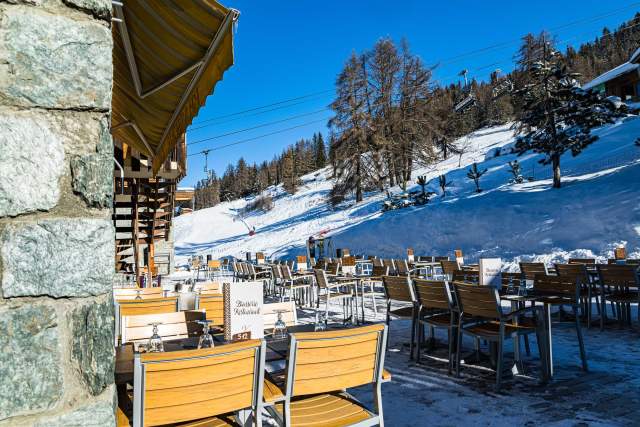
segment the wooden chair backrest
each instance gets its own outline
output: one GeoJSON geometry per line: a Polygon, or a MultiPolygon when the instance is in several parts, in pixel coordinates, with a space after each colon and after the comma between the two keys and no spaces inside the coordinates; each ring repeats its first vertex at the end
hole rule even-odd
{"type": "Polygon", "coordinates": [[[264,340],[249,340],[206,349],[178,351],[172,352],[135,354],[134,365],[134,427],[163,425],[201,419],[252,407],[261,407],[261,389],[264,376],[264,340]]]}
{"type": "Polygon", "coordinates": [[[326,270],[327,274],[336,275],[339,273],[340,267],[340,263],[338,262],[329,262],[327,265],[326,270]]]}
{"type": "Polygon", "coordinates": [[[396,267],[392,259],[384,259],[382,260],[383,266],[384,266],[388,268],[388,274],[391,275],[396,275],[397,273],[396,267]]]}
{"type": "Polygon", "coordinates": [[[208,268],[213,269],[219,269],[221,266],[221,261],[219,260],[209,260],[207,263],[208,268]]]}
{"type": "Polygon", "coordinates": [[[547,274],[547,270],[544,263],[534,263],[520,262],[520,270],[526,280],[534,280],[536,275],[542,273],[547,274]]]}
{"type": "Polygon", "coordinates": [[[378,257],[372,259],[373,268],[374,267],[382,267],[384,266],[383,261],[381,258],[376,258],[378,257]]]}
{"type": "Polygon", "coordinates": [[[280,310],[284,311],[282,314],[282,319],[287,326],[294,326],[298,324],[296,305],[295,301],[289,301],[285,302],[263,304],[263,309],[264,329],[272,329],[278,317],[276,311],[280,310]]]}
{"type": "Polygon", "coordinates": [[[533,289],[536,294],[569,297],[575,298],[576,303],[579,298],[581,280],[577,276],[569,274],[564,276],[551,276],[544,274],[537,274],[534,279],[534,284],[533,289]]]}
{"type": "Polygon", "coordinates": [[[521,287],[522,277],[521,273],[517,272],[501,272],[501,281],[503,289],[507,289],[510,285],[517,288],[521,287]]]}
{"type": "Polygon", "coordinates": [[[195,304],[195,309],[204,311],[206,315],[206,319],[212,321],[211,325],[220,327],[224,325],[224,299],[222,294],[206,294],[204,295],[196,295],[195,304]]]}
{"type": "Polygon", "coordinates": [[[458,261],[451,261],[447,259],[448,260],[441,260],[439,261],[441,265],[444,274],[447,275],[453,275],[454,271],[460,270],[460,268],[457,262],[458,261]]]}
{"type": "Polygon", "coordinates": [[[388,275],[389,269],[387,266],[380,265],[378,266],[374,264],[371,275],[375,277],[380,277],[388,275]]]}
{"type": "Polygon", "coordinates": [[[383,369],[384,353],[386,345],[386,326],[381,324],[367,326],[334,331],[299,333],[291,333],[291,342],[287,366],[287,394],[291,397],[336,391],[380,381],[383,369]]]}
{"type": "Polygon", "coordinates": [[[449,256],[434,256],[432,257],[434,262],[449,261],[449,256]]]}
{"type": "Polygon", "coordinates": [[[441,281],[420,279],[414,279],[414,286],[418,303],[423,307],[429,309],[441,309],[448,310],[451,306],[445,281],[441,281]]]}
{"type": "Polygon", "coordinates": [[[264,253],[260,252],[256,252],[256,263],[259,264],[264,264],[265,262],[265,257],[264,253]]]}
{"type": "Polygon", "coordinates": [[[158,334],[164,339],[176,339],[201,335],[202,325],[196,322],[205,319],[205,313],[198,311],[180,311],[180,312],[157,314],[122,316],[121,339],[122,343],[143,341],[151,337],[153,330],[151,323],[159,323],[158,328],[158,334]]]}
{"type": "Polygon", "coordinates": [[[161,287],[139,288],[114,288],[113,291],[114,299],[118,300],[121,299],[131,299],[135,298],[139,294],[143,298],[158,298],[163,297],[163,290],[161,287]]]}
{"type": "Polygon", "coordinates": [[[119,316],[124,316],[170,313],[178,311],[178,299],[177,295],[172,297],[153,298],[138,300],[118,300],[117,302],[119,309],[119,316]]]}
{"type": "Polygon", "coordinates": [[[273,264],[271,268],[272,268],[272,272],[274,279],[278,280],[283,278],[281,268],[281,266],[277,264],[273,264]]]}
{"type": "Polygon", "coordinates": [[[599,265],[597,266],[601,283],[606,286],[610,286],[633,287],[638,285],[637,274],[637,267],[630,265],[615,265],[599,265]]]}
{"type": "Polygon", "coordinates": [[[395,301],[415,303],[417,301],[412,284],[408,276],[383,276],[383,284],[387,298],[395,301]]]}
{"type": "Polygon", "coordinates": [[[329,285],[325,270],[319,269],[314,269],[314,274],[316,281],[316,285],[317,285],[319,289],[326,289],[329,285]]]}
{"type": "Polygon", "coordinates": [[[495,319],[499,318],[501,314],[499,302],[499,297],[496,289],[488,286],[481,286],[457,282],[452,282],[454,288],[457,301],[460,311],[465,315],[489,319],[495,319]]]}
{"type": "Polygon", "coordinates": [[[248,263],[242,262],[241,265],[242,270],[243,274],[248,276],[251,275],[250,265],[248,263]]]}
{"type": "Polygon", "coordinates": [[[325,269],[327,264],[325,259],[321,259],[317,260],[315,265],[314,268],[315,269],[325,269]]]}
{"type": "Polygon", "coordinates": [[[596,260],[592,258],[569,258],[568,263],[569,264],[583,264],[592,265],[596,263],[596,260]]]}
{"type": "Polygon", "coordinates": [[[630,265],[638,267],[639,265],[640,267],[640,259],[627,259],[626,261],[626,265],[630,265]]]}
{"type": "Polygon", "coordinates": [[[455,270],[452,274],[452,281],[462,282],[466,282],[475,284],[479,284],[479,272],[472,270],[455,270]]]}
{"type": "Polygon", "coordinates": [[[402,259],[395,259],[394,262],[397,272],[398,275],[408,275],[409,273],[409,268],[406,260],[402,259]]]}
{"type": "Polygon", "coordinates": [[[555,264],[555,268],[558,275],[567,277],[580,278],[581,283],[588,283],[588,274],[586,268],[586,264],[580,263],[575,263],[571,264],[555,264]]]}
{"type": "Polygon", "coordinates": [[[412,248],[408,248],[407,251],[407,258],[408,262],[414,262],[415,260],[414,250],[412,248]]]}
{"type": "Polygon", "coordinates": [[[418,261],[421,262],[434,262],[434,257],[432,256],[418,256],[418,261]]]}
{"type": "Polygon", "coordinates": [[[281,266],[282,277],[283,275],[284,280],[290,281],[293,280],[291,270],[288,264],[285,264],[281,266]]]}
{"type": "Polygon", "coordinates": [[[305,256],[297,256],[296,259],[297,264],[298,268],[303,270],[307,268],[307,257],[305,256]]]}

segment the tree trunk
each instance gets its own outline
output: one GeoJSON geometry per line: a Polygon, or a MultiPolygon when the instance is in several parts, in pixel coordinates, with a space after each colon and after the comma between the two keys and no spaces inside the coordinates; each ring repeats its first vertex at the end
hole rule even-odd
{"type": "Polygon", "coordinates": [[[556,154],[555,153],[552,157],[553,177],[553,188],[561,188],[561,179],[560,160],[560,156],[556,154]]]}
{"type": "Polygon", "coordinates": [[[356,169],[356,203],[357,203],[363,200],[363,196],[361,178],[361,161],[359,157],[358,155],[358,157],[356,169]]]}

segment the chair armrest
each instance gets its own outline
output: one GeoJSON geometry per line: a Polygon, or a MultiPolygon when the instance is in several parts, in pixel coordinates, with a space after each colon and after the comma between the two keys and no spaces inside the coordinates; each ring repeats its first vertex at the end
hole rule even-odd
{"type": "Polygon", "coordinates": [[[272,405],[285,399],[285,395],[283,391],[275,384],[268,379],[264,378],[263,390],[264,402],[268,405],[272,405]]]}
{"type": "Polygon", "coordinates": [[[389,382],[392,380],[392,376],[390,372],[388,370],[384,369],[383,368],[382,377],[382,382],[384,383],[389,382]]]}
{"type": "Polygon", "coordinates": [[[502,320],[513,320],[514,317],[524,314],[528,312],[531,312],[538,315],[543,315],[543,308],[540,306],[531,306],[527,307],[524,307],[506,314],[501,315],[502,320]]]}

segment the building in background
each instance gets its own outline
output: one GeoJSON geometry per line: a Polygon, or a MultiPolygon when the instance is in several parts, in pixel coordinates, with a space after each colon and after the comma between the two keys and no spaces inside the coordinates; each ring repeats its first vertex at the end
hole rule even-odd
{"type": "Polygon", "coordinates": [[[636,100],[640,99],[640,47],[632,55],[628,61],[602,74],[586,84],[582,86],[584,90],[593,89],[603,92],[607,95],[620,97],[623,100],[636,100]]]}

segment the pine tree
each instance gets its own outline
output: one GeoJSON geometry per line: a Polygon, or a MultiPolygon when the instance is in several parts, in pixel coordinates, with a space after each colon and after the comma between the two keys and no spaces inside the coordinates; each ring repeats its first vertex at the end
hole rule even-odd
{"type": "Polygon", "coordinates": [[[482,190],[479,185],[479,181],[482,175],[484,175],[487,171],[487,169],[481,170],[478,169],[478,165],[474,162],[471,167],[467,172],[467,177],[472,180],[474,181],[476,188],[476,192],[478,193],[482,192],[482,190]]]}
{"type": "Polygon", "coordinates": [[[284,189],[290,194],[294,194],[297,188],[297,177],[295,171],[294,149],[290,147],[283,153],[282,160],[282,181],[284,189]]]}
{"type": "Polygon", "coordinates": [[[446,188],[453,183],[451,181],[447,181],[446,175],[442,174],[443,175],[439,175],[439,185],[442,193],[441,197],[443,198],[446,197],[446,188]]]}
{"type": "Polygon", "coordinates": [[[561,56],[553,47],[552,43],[544,39],[544,33],[541,57],[527,71],[530,81],[516,92],[522,101],[522,109],[518,117],[519,123],[518,131],[520,135],[516,140],[515,151],[520,155],[530,151],[545,155],[539,162],[544,165],[551,164],[553,169],[553,188],[561,188],[560,158],[568,150],[575,156],[598,138],[590,133],[593,128],[612,122],[623,113],[612,103],[604,99],[601,94],[582,90],[575,79],[576,75],[569,72],[564,64],[561,56]]]}
{"type": "Polygon", "coordinates": [[[319,132],[313,136],[314,153],[315,161],[315,168],[320,169],[326,166],[327,161],[327,157],[326,148],[323,138],[322,133],[319,132]]]}

